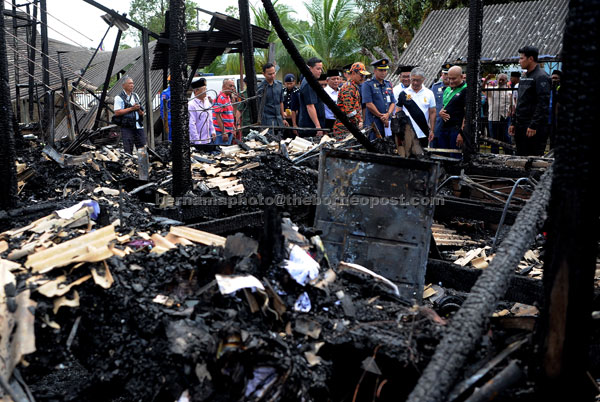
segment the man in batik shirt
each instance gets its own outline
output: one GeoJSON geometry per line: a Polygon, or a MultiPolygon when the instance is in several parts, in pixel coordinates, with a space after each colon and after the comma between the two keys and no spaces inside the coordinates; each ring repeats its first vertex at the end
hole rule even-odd
{"type": "MultiPolygon", "coordinates": [[[[362,128],[362,106],[359,85],[364,81],[364,77],[369,74],[363,63],[358,62],[353,64],[350,70],[350,80],[344,83],[338,93],[337,105],[343,113],[347,116],[349,120],[359,128],[362,128]]],[[[344,125],[338,120],[337,120],[334,127],[334,134],[339,135],[347,131],[344,125]]]]}

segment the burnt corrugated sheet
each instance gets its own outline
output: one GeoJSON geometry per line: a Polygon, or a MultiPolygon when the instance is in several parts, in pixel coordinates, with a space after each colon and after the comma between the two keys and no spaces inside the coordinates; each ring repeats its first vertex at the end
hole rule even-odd
{"type": "MultiPolygon", "coordinates": [[[[63,65],[63,71],[67,80],[71,81],[76,80],[91,58],[93,50],[73,45],[49,38],[48,45],[50,80],[50,87],[58,90],[61,86],[57,52],[61,52],[61,58],[63,65]]],[[[28,83],[29,79],[28,70],[29,47],[27,41],[26,29],[23,20],[18,20],[17,39],[13,38],[12,17],[5,15],[5,19],[9,73],[9,84],[12,101],[15,97],[15,86],[14,49],[18,51],[19,59],[17,75],[20,83],[28,83]]],[[[97,54],[82,81],[90,86],[97,87],[103,84],[112,52],[108,51],[97,54]]],[[[141,56],[142,47],[119,50],[113,69],[114,73],[121,71],[141,56]]],[[[41,34],[38,32],[36,39],[36,47],[34,82],[38,84],[43,83],[41,34]]],[[[25,98],[28,89],[21,89],[21,96],[25,98]]],[[[28,16],[24,13],[17,13],[24,18],[28,16]]],[[[43,92],[41,87],[39,92],[43,92]]]]}
{"type": "MultiPolygon", "coordinates": [[[[141,47],[140,53],[136,59],[130,60],[128,64],[133,64],[127,71],[126,75],[120,78],[108,92],[107,102],[112,108],[115,96],[119,94],[122,90],[122,85],[126,77],[131,77],[134,82],[134,90],[139,96],[140,100],[140,104],[145,105],[144,77],[143,76],[143,59],[141,56],[141,47]]],[[[80,130],[91,129],[95,119],[97,111],[97,106],[92,106],[89,111],[77,111],[80,130]]],[[[150,70],[150,92],[152,97],[158,94],[162,91],[162,72],[150,70]]],[[[55,139],[65,138],[68,134],[66,121],[64,118],[58,125],[55,131],[55,139]]],[[[156,40],[149,42],[149,60],[151,65],[154,57],[154,48],[157,44],[156,40]]],[[[155,120],[158,116],[154,115],[155,120]]]]}
{"type": "MultiPolygon", "coordinates": [[[[518,48],[529,44],[538,47],[540,51],[540,61],[559,61],[562,48],[562,41],[569,0],[545,0],[491,5],[484,6],[483,36],[481,57],[483,63],[516,63],[518,59],[518,48]]],[[[400,57],[400,65],[418,65],[425,69],[427,86],[435,79],[443,63],[448,62],[459,64],[466,64],[468,49],[468,8],[441,10],[431,12],[407,48],[400,57]]]]}
{"type": "MultiPolygon", "coordinates": [[[[230,53],[237,53],[241,51],[241,29],[239,20],[220,13],[212,13],[211,24],[215,30],[211,31],[203,31],[187,32],[186,36],[187,46],[187,61],[188,65],[192,66],[198,56],[199,60],[198,68],[202,68],[211,64],[215,58],[223,54],[227,48],[230,53]]],[[[168,44],[161,42],[155,49],[155,54],[154,61],[151,68],[154,70],[163,69],[168,67],[168,54],[169,48],[168,44]]],[[[256,26],[252,25],[252,32],[253,44],[255,48],[267,48],[270,31],[264,29],[256,26]]]]}

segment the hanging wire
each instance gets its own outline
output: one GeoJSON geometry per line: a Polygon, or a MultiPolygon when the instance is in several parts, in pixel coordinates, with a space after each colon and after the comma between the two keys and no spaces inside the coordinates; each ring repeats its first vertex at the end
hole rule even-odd
{"type": "MultiPolygon", "coordinates": [[[[9,32],[7,28],[4,28],[5,33],[19,41],[35,51],[39,52],[41,55],[45,55],[46,56],[51,60],[58,64],[59,64],[58,60],[47,54],[38,49],[20,38],[9,32]]],[[[77,77],[81,79],[79,80],[83,80],[83,76],[82,76],[75,72],[71,72],[77,77]]],[[[35,63],[36,62],[28,58],[28,60],[32,61],[35,65],[40,65],[35,63]]],[[[48,71],[52,74],[56,76],[57,75],[48,70],[48,71]]],[[[21,54],[17,49],[16,51],[20,54],[21,54]]],[[[16,50],[12,48],[10,48],[14,51],[16,50]]]]}
{"type": "MultiPolygon", "coordinates": [[[[47,28],[55,32],[71,42],[87,50],[88,47],[79,43],[71,38],[53,28],[48,24],[45,24],[39,19],[36,21],[47,26],[47,28]]],[[[4,0],[4,2],[12,6],[12,3],[8,0],[4,0]]],[[[17,8],[24,7],[23,5],[19,5],[21,6],[17,6],[17,8]]],[[[45,12],[49,15],[50,15],[47,11],[45,12]]],[[[71,29],[75,30],[74,28],[70,27],[71,29]]],[[[92,41],[94,40],[89,39],[92,41]]],[[[38,9],[39,11],[39,6],[38,9]]]]}
{"type": "MultiPolygon", "coordinates": [[[[47,85],[41,81],[22,67],[18,65],[15,65],[16,68],[28,76],[32,78],[36,82],[47,88],[49,90],[55,90],[55,89],[47,85]]],[[[69,99],[69,103],[70,103],[78,108],[82,108],[82,106],[74,102],[69,99]]],[[[60,79],[60,77],[50,71],[49,72],[54,75],[60,79]]],[[[7,47],[12,49],[10,46],[6,45],[7,47]]],[[[38,65],[38,64],[34,62],[34,64],[38,65]]],[[[33,61],[29,59],[28,59],[26,60],[33,61]]]]}

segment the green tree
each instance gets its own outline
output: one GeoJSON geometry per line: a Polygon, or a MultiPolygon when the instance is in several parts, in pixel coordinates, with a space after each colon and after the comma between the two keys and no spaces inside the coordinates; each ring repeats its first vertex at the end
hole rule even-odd
{"type": "Polygon", "coordinates": [[[352,61],[356,61],[360,47],[352,28],[351,23],[356,10],[351,0],[312,0],[304,4],[311,18],[311,24],[302,24],[303,42],[300,46],[300,51],[303,56],[314,56],[322,59],[326,68],[338,68],[352,61]]]}
{"type": "MultiPolygon", "coordinates": [[[[165,17],[169,4],[169,0],[132,0],[130,6],[128,17],[132,20],[156,33],[160,33],[165,31],[165,17]]],[[[186,20],[187,30],[196,30],[196,16],[197,14],[195,1],[190,0],[186,0],[186,20]]],[[[133,37],[137,45],[141,44],[142,37],[142,33],[138,30],[134,28],[130,28],[124,35],[133,37]]],[[[149,40],[155,40],[152,36],[149,40]]]]}

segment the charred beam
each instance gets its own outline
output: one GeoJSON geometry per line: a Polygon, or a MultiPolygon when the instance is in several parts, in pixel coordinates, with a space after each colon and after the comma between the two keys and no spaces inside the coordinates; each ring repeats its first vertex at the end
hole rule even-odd
{"type": "MultiPolygon", "coordinates": [[[[0,18],[0,113],[3,117],[0,121],[0,170],[4,173],[0,175],[0,208],[7,209],[14,207],[16,205],[17,193],[17,182],[15,162],[16,156],[14,134],[12,123],[12,109],[10,97],[8,63],[6,45],[4,17],[0,18]]],[[[0,11],[4,11],[4,1],[0,6],[0,11]]]]}
{"type": "Polygon", "coordinates": [[[598,21],[600,17],[600,1],[571,0],[565,27],[563,47],[563,70],[565,74],[564,93],[560,93],[563,100],[578,99],[578,102],[560,102],[560,116],[556,143],[561,145],[555,149],[555,179],[552,185],[548,227],[548,240],[545,246],[544,277],[544,293],[546,301],[541,312],[537,341],[540,352],[540,373],[536,395],[542,399],[563,400],[593,401],[596,391],[585,372],[589,369],[589,348],[593,330],[592,311],[594,288],[594,278],[598,248],[598,202],[595,193],[599,170],[597,153],[599,142],[594,119],[580,119],[584,115],[594,115],[595,111],[591,103],[585,100],[593,100],[599,89],[598,82],[579,79],[589,74],[595,74],[600,53],[598,21]]]}
{"type": "Polygon", "coordinates": [[[483,23],[483,0],[469,0],[469,34],[468,47],[467,70],[467,90],[465,122],[463,135],[464,145],[464,157],[465,161],[469,161],[473,154],[477,153],[476,146],[477,120],[479,109],[479,85],[480,65],[482,29],[483,23]]]}
{"type": "Polygon", "coordinates": [[[434,355],[409,397],[408,402],[431,402],[443,400],[454,384],[469,354],[476,348],[485,329],[485,323],[492,314],[498,301],[507,291],[512,273],[545,220],[545,214],[548,203],[552,178],[552,167],[544,175],[528,202],[519,214],[515,223],[499,248],[489,267],[481,274],[461,308],[453,318],[444,337],[438,346],[434,355]]]}
{"type": "MultiPolygon", "coordinates": [[[[46,0],[40,0],[41,31],[42,51],[42,65],[43,83],[46,89],[50,87],[49,62],[48,56],[49,48],[48,44],[47,13],[46,0]]],[[[46,90],[44,98],[44,109],[42,126],[45,131],[45,135],[49,142],[47,143],[54,144],[53,127],[49,127],[51,119],[51,105],[50,107],[51,97],[50,95],[46,90]]]]}
{"type": "MultiPolygon", "coordinates": [[[[238,0],[240,16],[241,35],[244,64],[247,80],[246,86],[247,90],[247,97],[252,98],[256,95],[257,86],[256,81],[256,73],[254,63],[254,50],[252,38],[252,28],[250,22],[250,13],[248,0],[238,0]]],[[[257,122],[259,118],[257,104],[255,100],[250,102],[250,117],[252,122],[257,122]]]]}
{"type": "Polygon", "coordinates": [[[119,47],[122,31],[118,30],[116,38],[115,43],[112,54],[109,62],[101,96],[98,105],[97,113],[95,122],[92,130],[96,130],[98,127],[101,120],[101,116],[104,109],[105,102],[107,94],[109,84],[112,76],[112,72],[115,62],[119,47]]]}
{"type": "Polygon", "coordinates": [[[33,14],[31,18],[31,25],[30,46],[28,50],[29,57],[28,64],[29,81],[28,94],[28,106],[29,118],[32,122],[34,118],[34,92],[35,84],[34,80],[35,74],[35,63],[36,53],[35,48],[37,36],[37,29],[36,29],[38,9],[37,3],[34,0],[33,5],[33,14]]]}
{"type": "Polygon", "coordinates": [[[190,153],[190,144],[188,132],[188,111],[185,90],[187,67],[187,52],[185,26],[185,5],[184,0],[170,0],[170,7],[169,28],[171,43],[169,50],[169,63],[171,74],[171,113],[172,135],[172,150],[173,196],[182,196],[192,189],[190,153]]]}

